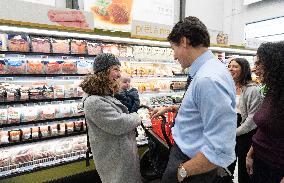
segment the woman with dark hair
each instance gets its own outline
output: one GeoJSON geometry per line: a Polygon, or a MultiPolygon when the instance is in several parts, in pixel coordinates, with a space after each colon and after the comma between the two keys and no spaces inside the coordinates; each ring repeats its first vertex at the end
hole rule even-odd
{"type": "Polygon", "coordinates": [[[248,172],[251,176],[252,183],[284,183],[284,41],[274,43],[270,42],[261,44],[257,51],[257,59],[255,63],[257,72],[261,75],[262,82],[268,89],[262,104],[259,109],[255,114],[253,118],[258,128],[256,133],[252,139],[252,145],[247,155],[246,162],[248,172]]]}
{"type": "Polygon", "coordinates": [[[136,112],[129,114],[127,107],[115,98],[114,99],[114,94],[119,91],[120,76],[120,62],[113,54],[101,54],[96,56],[93,67],[94,74],[87,76],[80,85],[85,93],[89,94],[84,100],[84,106],[85,116],[88,127],[88,132],[89,140],[96,168],[103,183],[141,183],[140,171],[135,132],[136,127],[140,125],[141,119],[136,112]]]}
{"type": "MultiPolygon", "coordinates": [[[[251,145],[251,140],[256,130],[256,126],[253,120],[253,116],[258,109],[261,102],[261,97],[260,90],[256,83],[252,82],[251,72],[249,63],[246,59],[242,58],[233,58],[229,63],[228,68],[232,76],[236,86],[236,108],[238,115],[238,121],[237,135],[236,152],[238,160],[238,179],[239,183],[250,183],[250,178],[246,170],[246,155],[251,145]]],[[[235,169],[236,161],[228,167],[233,175],[235,169]]]]}

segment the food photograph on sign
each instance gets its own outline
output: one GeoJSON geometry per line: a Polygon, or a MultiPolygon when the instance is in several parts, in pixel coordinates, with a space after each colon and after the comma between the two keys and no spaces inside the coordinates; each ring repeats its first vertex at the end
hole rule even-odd
{"type": "Polygon", "coordinates": [[[121,31],[130,32],[131,24],[132,20],[131,15],[133,0],[85,0],[84,3],[84,10],[92,12],[94,16],[94,24],[95,28],[121,31]]]}

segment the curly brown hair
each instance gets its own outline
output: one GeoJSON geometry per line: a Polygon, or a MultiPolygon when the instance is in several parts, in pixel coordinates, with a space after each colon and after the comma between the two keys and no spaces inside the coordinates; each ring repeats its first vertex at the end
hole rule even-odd
{"type": "Polygon", "coordinates": [[[118,92],[120,88],[120,82],[118,81],[115,83],[109,80],[110,69],[111,71],[112,67],[111,67],[106,70],[93,74],[87,75],[84,79],[79,86],[81,87],[83,91],[89,95],[97,95],[101,96],[112,95],[118,92]]]}

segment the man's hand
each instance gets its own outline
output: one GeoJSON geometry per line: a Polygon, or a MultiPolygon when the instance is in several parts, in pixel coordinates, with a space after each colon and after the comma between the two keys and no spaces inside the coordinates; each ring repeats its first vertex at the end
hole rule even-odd
{"type": "Polygon", "coordinates": [[[159,108],[155,108],[151,111],[150,112],[150,116],[151,120],[152,118],[156,118],[161,115],[162,115],[167,112],[169,111],[169,107],[157,107],[159,108]]]}
{"type": "MultiPolygon", "coordinates": [[[[184,178],[180,176],[179,172],[177,170],[177,176],[178,182],[182,182],[184,179],[184,178]]],[[[282,183],[282,182],[281,181],[281,183],[282,183]]]]}
{"type": "Polygon", "coordinates": [[[253,154],[254,150],[253,152],[253,147],[251,146],[247,154],[246,159],[246,163],[247,173],[250,175],[254,174],[253,173],[253,154]]]}

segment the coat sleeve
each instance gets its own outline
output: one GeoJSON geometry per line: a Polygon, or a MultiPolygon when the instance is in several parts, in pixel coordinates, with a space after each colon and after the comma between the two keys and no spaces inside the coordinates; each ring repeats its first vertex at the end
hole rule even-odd
{"type": "Polygon", "coordinates": [[[137,112],[140,106],[140,102],[139,95],[137,89],[133,88],[131,92],[130,96],[133,101],[133,104],[129,112],[131,113],[136,112],[137,112]]]}
{"type": "Polygon", "coordinates": [[[111,134],[116,135],[120,135],[128,133],[133,130],[139,125],[140,125],[141,120],[137,113],[130,113],[132,114],[122,113],[118,112],[116,108],[110,103],[102,99],[98,98],[97,99],[93,99],[87,100],[86,99],[84,108],[85,112],[85,115],[88,120],[93,123],[104,131],[111,134]]]}
{"type": "Polygon", "coordinates": [[[258,109],[262,101],[261,94],[259,88],[255,86],[252,87],[247,89],[247,91],[243,97],[244,97],[244,105],[246,105],[247,112],[248,116],[244,119],[242,119],[242,124],[237,129],[237,136],[239,136],[247,133],[256,128],[256,125],[253,120],[253,117],[255,113],[258,109]]]}

